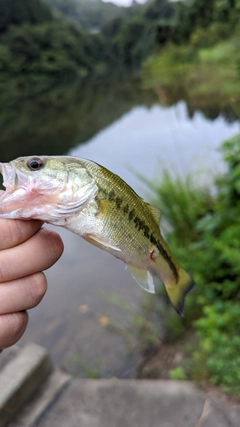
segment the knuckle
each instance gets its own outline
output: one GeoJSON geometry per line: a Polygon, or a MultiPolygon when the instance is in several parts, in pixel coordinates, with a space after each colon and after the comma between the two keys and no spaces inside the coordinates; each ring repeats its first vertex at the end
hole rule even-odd
{"type": "Polygon", "coordinates": [[[30,293],[30,300],[31,308],[34,307],[40,303],[46,292],[47,288],[47,280],[44,274],[45,273],[40,272],[32,275],[28,277],[29,284],[28,288],[30,293]]]}
{"type": "Polygon", "coordinates": [[[6,252],[5,250],[1,252],[0,263],[0,283],[1,283],[7,280],[10,273],[11,265],[11,264],[9,261],[7,251],[6,252]]]}
{"type": "Polygon", "coordinates": [[[23,242],[36,232],[41,226],[41,221],[26,221],[26,222],[19,220],[12,221],[11,219],[1,219],[0,223],[1,233],[1,237],[0,248],[5,249],[13,247],[23,242]]]}
{"type": "Polygon", "coordinates": [[[18,245],[23,239],[24,241],[24,223],[23,226],[21,225],[20,221],[14,221],[10,222],[10,221],[6,224],[8,225],[7,230],[9,242],[8,245],[12,247],[18,245]]]}
{"type": "Polygon", "coordinates": [[[27,312],[20,312],[12,314],[13,317],[12,322],[12,337],[14,340],[14,342],[17,342],[20,338],[25,330],[28,322],[28,316],[27,312]]]}
{"type": "Polygon", "coordinates": [[[0,317],[0,347],[5,348],[9,347],[13,345],[20,339],[24,332],[27,326],[28,320],[28,313],[25,311],[21,312],[18,312],[4,315],[0,317]]]}
{"type": "Polygon", "coordinates": [[[39,232],[40,233],[45,245],[47,244],[49,256],[52,258],[57,260],[60,257],[62,253],[64,248],[62,240],[59,234],[52,230],[46,228],[42,228],[39,232]]]}

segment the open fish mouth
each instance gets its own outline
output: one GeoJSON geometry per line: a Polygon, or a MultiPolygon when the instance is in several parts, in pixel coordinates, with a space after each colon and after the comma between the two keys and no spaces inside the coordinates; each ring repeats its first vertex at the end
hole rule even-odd
{"type": "Polygon", "coordinates": [[[40,174],[26,170],[22,167],[18,167],[15,161],[7,163],[0,163],[0,172],[3,177],[3,186],[7,189],[0,193],[0,218],[23,219],[39,219],[59,225],[63,225],[66,221],[86,207],[89,201],[93,199],[97,193],[98,187],[91,182],[87,182],[74,191],[70,182],[67,170],[62,174],[60,179],[50,176],[46,173],[40,174]]]}
{"type": "MultiPolygon", "coordinates": [[[[0,211],[1,217],[10,218],[14,218],[18,217],[18,212],[24,205],[26,201],[27,188],[19,186],[19,178],[17,172],[16,174],[16,169],[11,162],[9,163],[0,163],[0,171],[2,175],[3,179],[2,185],[7,189],[0,194],[0,211]]],[[[26,176],[25,181],[26,183],[26,176]]]]}
{"type": "Polygon", "coordinates": [[[21,187],[23,188],[30,184],[29,177],[25,172],[20,170],[16,168],[12,161],[8,163],[0,163],[0,173],[2,174],[3,178],[3,185],[6,189],[7,191],[12,190],[16,190],[20,188],[21,187]]]}
{"type": "Polygon", "coordinates": [[[3,185],[6,189],[12,187],[10,188],[14,188],[16,183],[16,171],[12,164],[10,163],[0,163],[0,173],[2,174],[3,180],[3,185]]]}

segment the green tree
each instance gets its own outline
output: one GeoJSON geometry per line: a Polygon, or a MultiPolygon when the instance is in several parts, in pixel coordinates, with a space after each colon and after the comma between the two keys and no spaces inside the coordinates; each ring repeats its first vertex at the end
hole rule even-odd
{"type": "Polygon", "coordinates": [[[102,27],[102,33],[104,36],[104,37],[108,38],[110,42],[118,36],[122,29],[124,24],[124,19],[121,17],[117,17],[111,20],[102,27]]]}
{"type": "Polygon", "coordinates": [[[132,19],[129,23],[125,24],[117,39],[117,42],[119,46],[119,51],[123,62],[125,66],[131,69],[135,69],[139,67],[143,59],[152,51],[155,41],[155,27],[150,27],[146,21],[141,17],[137,17],[132,19]]]}
{"type": "Polygon", "coordinates": [[[137,8],[132,7],[130,8],[119,7],[112,3],[105,3],[100,0],[44,0],[49,6],[66,18],[70,19],[76,23],[82,28],[90,30],[95,29],[99,30],[110,21],[118,17],[122,17],[125,19],[129,19],[129,15],[136,14],[141,7],[139,3],[137,8]]]}
{"type": "Polygon", "coordinates": [[[146,8],[143,14],[145,18],[151,21],[156,21],[160,19],[163,20],[168,20],[172,18],[174,13],[174,8],[173,4],[165,0],[154,0],[154,1],[147,3],[146,8]]]}
{"type": "Polygon", "coordinates": [[[103,61],[104,53],[104,46],[101,39],[98,35],[91,35],[73,26],[66,25],[61,22],[48,23],[35,25],[25,24],[21,26],[12,26],[7,33],[2,36],[2,45],[1,45],[3,56],[0,62],[1,79],[3,83],[11,77],[13,85],[21,83],[34,93],[36,90],[53,85],[60,82],[75,79],[82,79],[94,72],[95,68],[103,61]]]}
{"type": "Polygon", "coordinates": [[[25,23],[35,24],[43,22],[52,20],[52,14],[50,8],[39,0],[0,0],[0,33],[4,32],[12,25],[21,25],[25,23]]]}

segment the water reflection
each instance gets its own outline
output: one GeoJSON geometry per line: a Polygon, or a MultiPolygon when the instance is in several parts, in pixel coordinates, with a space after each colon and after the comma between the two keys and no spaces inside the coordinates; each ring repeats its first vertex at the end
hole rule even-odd
{"type": "Polygon", "coordinates": [[[1,161],[8,161],[20,155],[47,154],[53,155],[65,153],[72,147],[80,143],[84,143],[98,132],[119,118],[136,105],[151,105],[157,100],[157,96],[151,91],[140,91],[140,82],[127,79],[117,82],[108,82],[97,86],[91,85],[81,86],[75,85],[58,87],[47,93],[41,94],[33,99],[25,98],[23,92],[1,95],[0,100],[0,128],[1,132],[0,151],[1,161]]]}
{"type": "Polygon", "coordinates": [[[203,175],[212,170],[212,166],[215,165],[214,172],[219,172],[223,170],[224,166],[221,160],[221,155],[218,149],[222,141],[236,134],[239,130],[238,122],[230,123],[221,115],[213,121],[206,119],[202,113],[196,112],[190,120],[186,103],[180,102],[171,107],[166,107],[156,104],[148,108],[143,106],[134,108],[117,121],[100,132],[85,144],[76,147],[68,152],[73,155],[92,159],[112,170],[123,178],[139,192],[143,191],[142,184],[133,171],[140,173],[151,180],[161,177],[161,170],[166,168],[174,173],[185,175],[191,172],[203,171],[203,175]]]}
{"type": "MultiPolygon", "coordinates": [[[[215,171],[224,169],[217,149],[222,140],[229,138],[239,130],[238,122],[228,122],[221,113],[213,122],[197,111],[190,118],[187,105],[184,101],[168,107],[157,104],[156,96],[151,92],[140,91],[138,86],[125,81],[118,85],[106,86],[99,88],[72,89],[67,93],[62,89],[37,101],[33,109],[33,102],[24,101],[21,109],[17,111],[17,102],[11,110],[10,103],[4,112],[0,113],[1,132],[2,138],[0,149],[1,159],[5,161],[21,155],[37,153],[60,154],[66,153],[89,158],[104,165],[120,175],[144,197],[146,190],[131,170],[139,172],[151,180],[159,176],[163,167],[182,174],[201,169],[215,171]],[[8,107],[12,114],[7,118],[8,107]]],[[[101,376],[113,376],[128,377],[133,375],[137,354],[132,349],[134,345],[134,336],[126,333],[126,328],[131,327],[132,317],[139,310],[144,294],[120,261],[90,245],[74,234],[58,229],[62,236],[65,244],[65,252],[58,264],[48,271],[49,290],[42,303],[35,309],[31,311],[29,327],[20,343],[32,340],[49,348],[54,362],[63,366],[72,373],[83,376],[93,372],[101,376]],[[104,326],[99,320],[104,317],[109,320],[111,326],[104,326]]]]}
{"type": "MultiPolygon", "coordinates": [[[[165,139],[164,130],[169,131],[170,127],[175,125],[174,140],[179,130],[179,117],[182,125],[189,123],[194,124],[198,116],[197,111],[201,110],[205,117],[216,119],[220,117],[224,123],[236,121],[237,106],[234,106],[236,112],[233,111],[233,107],[229,105],[218,103],[218,99],[201,99],[201,103],[189,101],[187,94],[180,91],[163,95],[151,90],[142,90],[140,81],[136,79],[123,79],[118,81],[106,82],[99,85],[89,85],[81,86],[77,85],[61,86],[52,89],[52,91],[40,94],[32,99],[26,98],[20,87],[17,92],[12,92],[1,93],[0,102],[0,130],[1,134],[0,147],[0,155],[1,161],[8,161],[21,155],[44,154],[62,154],[81,143],[85,143],[93,138],[99,132],[117,121],[123,116],[137,106],[150,109],[149,115],[159,117],[161,127],[163,131],[160,138],[163,143],[165,139]],[[162,114],[156,110],[159,99],[162,104],[169,108],[162,108],[162,114]],[[185,98],[184,108],[174,108],[185,98]],[[168,120],[165,124],[162,119],[168,120]]],[[[132,127],[131,134],[136,135],[141,127],[136,121],[134,132],[132,127]]],[[[144,119],[152,126],[146,114],[143,118],[139,114],[138,121],[144,119]]],[[[202,135],[201,131],[199,139],[194,135],[192,136],[199,141],[202,135]]],[[[151,144],[150,136],[146,143],[151,144]]]]}

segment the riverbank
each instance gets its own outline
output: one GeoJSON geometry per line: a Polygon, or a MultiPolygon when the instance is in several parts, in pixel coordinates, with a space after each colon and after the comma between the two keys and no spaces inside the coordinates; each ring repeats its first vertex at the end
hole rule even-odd
{"type": "MultiPolygon", "coordinates": [[[[226,164],[226,172],[215,177],[211,185],[200,185],[192,175],[183,180],[179,177],[172,177],[166,170],[159,183],[149,184],[155,195],[154,204],[161,206],[163,217],[167,220],[169,228],[167,238],[174,257],[193,275],[197,285],[194,289],[186,298],[186,309],[183,321],[173,315],[171,310],[164,310],[156,305],[145,304],[144,316],[146,325],[151,321],[147,331],[152,333],[152,343],[159,335],[156,320],[156,314],[161,317],[168,332],[165,336],[170,337],[175,336],[176,344],[172,345],[178,359],[178,366],[171,365],[174,360],[169,355],[170,363],[168,370],[170,377],[177,379],[192,379],[209,383],[220,387],[226,393],[240,397],[239,378],[239,368],[240,364],[239,351],[240,340],[239,335],[239,313],[240,307],[239,278],[239,232],[240,228],[239,215],[240,174],[239,163],[240,154],[239,133],[236,136],[222,144],[221,151],[226,164]]],[[[155,361],[161,358],[161,344],[156,349],[156,356],[145,366],[145,371],[159,371],[161,376],[161,365],[156,368],[155,361]]],[[[158,296],[164,298],[164,294],[156,294],[156,301],[158,296]]],[[[171,350],[165,345],[167,353],[171,350]]],[[[147,341],[144,348],[148,349],[147,341]]],[[[144,339],[144,334],[138,334],[144,339]]],[[[145,355],[143,346],[142,354],[145,355]]]]}
{"type": "Polygon", "coordinates": [[[162,49],[145,60],[142,69],[142,83],[145,88],[154,90],[158,97],[162,105],[171,105],[182,98],[186,99],[189,107],[189,111],[202,110],[207,117],[212,118],[217,117],[220,111],[224,111],[227,117],[240,118],[240,80],[238,50],[240,36],[239,28],[225,38],[218,40],[213,44],[208,45],[203,42],[205,35],[200,30],[195,32],[188,44],[180,45],[175,45],[171,43],[166,44],[162,49]]]}

